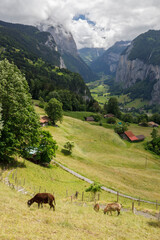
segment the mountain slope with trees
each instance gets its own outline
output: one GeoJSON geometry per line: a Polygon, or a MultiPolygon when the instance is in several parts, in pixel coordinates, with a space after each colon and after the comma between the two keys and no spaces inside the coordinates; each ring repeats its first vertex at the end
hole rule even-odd
{"type": "Polygon", "coordinates": [[[74,99],[78,102],[78,106],[86,104],[86,100],[89,104],[90,100],[92,100],[90,92],[88,88],[85,84],[83,79],[78,73],[74,73],[66,69],[59,69],[60,61],[60,54],[56,51],[57,47],[55,42],[51,34],[46,32],[41,32],[35,27],[18,24],[7,23],[0,21],[0,60],[7,59],[11,62],[14,62],[15,64],[21,71],[25,76],[30,88],[30,92],[35,100],[41,97],[45,99],[50,92],[62,90],[67,90],[74,99]]]}
{"type": "Polygon", "coordinates": [[[88,66],[90,66],[92,62],[96,60],[99,57],[105,52],[105,49],[103,48],[83,48],[78,50],[79,54],[81,57],[85,62],[88,66]]]}

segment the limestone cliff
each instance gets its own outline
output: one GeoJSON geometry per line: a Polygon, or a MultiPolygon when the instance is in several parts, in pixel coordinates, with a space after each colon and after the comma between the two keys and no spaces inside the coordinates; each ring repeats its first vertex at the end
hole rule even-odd
{"type": "Polygon", "coordinates": [[[138,91],[138,86],[144,86],[144,93],[145,95],[145,90],[148,85],[148,90],[151,91],[147,93],[151,96],[147,99],[151,102],[149,103],[152,104],[160,103],[160,63],[159,61],[155,62],[156,57],[154,57],[151,62],[151,58],[153,51],[155,51],[154,47],[155,43],[151,48],[151,44],[150,42],[148,47],[147,43],[147,41],[151,41],[148,36],[143,35],[141,38],[142,39],[138,38],[134,40],[133,40],[131,44],[127,49],[121,56],[119,62],[116,74],[116,83],[120,83],[123,89],[126,89],[131,87],[136,86],[136,84],[141,82],[141,85],[137,85],[137,89],[138,91]],[[148,50],[149,46],[150,47],[150,52],[148,52],[148,58],[145,58],[145,55],[148,50]],[[147,46],[146,47],[146,51],[145,53],[145,49],[143,45],[147,46]]]}

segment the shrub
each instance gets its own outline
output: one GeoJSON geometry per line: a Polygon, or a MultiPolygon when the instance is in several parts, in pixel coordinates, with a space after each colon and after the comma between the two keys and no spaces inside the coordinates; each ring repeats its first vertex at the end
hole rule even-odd
{"type": "Polygon", "coordinates": [[[127,125],[122,124],[122,125],[117,124],[114,128],[114,131],[119,134],[121,134],[125,132],[126,130],[127,132],[127,125]]]}
{"type": "Polygon", "coordinates": [[[71,154],[74,147],[74,142],[68,142],[70,141],[66,142],[64,146],[65,150],[67,150],[69,154],[71,154]]]}
{"type": "Polygon", "coordinates": [[[116,119],[113,117],[109,117],[108,119],[107,117],[107,121],[106,119],[107,123],[111,124],[115,124],[116,123],[116,119]]]}

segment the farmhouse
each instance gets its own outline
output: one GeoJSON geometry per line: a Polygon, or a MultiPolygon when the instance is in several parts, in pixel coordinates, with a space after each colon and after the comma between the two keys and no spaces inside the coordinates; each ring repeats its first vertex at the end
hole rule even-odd
{"type": "Polygon", "coordinates": [[[158,127],[160,126],[156,123],[152,121],[150,122],[148,122],[148,126],[151,127],[158,127]]]}
{"type": "Polygon", "coordinates": [[[85,121],[94,121],[94,119],[91,115],[90,117],[85,117],[85,121]]]}
{"type": "Polygon", "coordinates": [[[146,138],[145,137],[144,135],[140,135],[136,136],[131,132],[133,131],[125,131],[124,134],[126,136],[127,140],[132,141],[130,142],[135,142],[142,141],[146,138]]]}
{"type": "Polygon", "coordinates": [[[50,120],[47,116],[44,116],[40,118],[40,124],[42,127],[47,126],[50,120]]]}
{"type": "Polygon", "coordinates": [[[111,113],[107,114],[105,114],[104,117],[105,118],[115,117],[115,115],[111,113]]]}

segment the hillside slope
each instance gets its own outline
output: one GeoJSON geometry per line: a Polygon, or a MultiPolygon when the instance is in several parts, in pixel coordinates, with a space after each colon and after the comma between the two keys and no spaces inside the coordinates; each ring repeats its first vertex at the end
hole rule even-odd
{"type": "MultiPolygon", "coordinates": [[[[59,124],[59,128],[47,127],[45,129],[49,130],[57,142],[59,147],[56,159],[70,168],[92,180],[99,182],[105,186],[132,196],[154,201],[160,198],[160,176],[160,165],[159,158],[157,159],[151,154],[144,150],[143,143],[138,143],[132,144],[121,139],[118,135],[114,133],[113,129],[107,129],[99,126],[95,126],[83,121],[69,117],[64,117],[63,123],[59,124]],[[75,145],[72,156],[65,156],[61,151],[64,145],[68,141],[73,141],[75,145]],[[146,159],[147,157],[148,164],[146,169],[146,159]]],[[[151,128],[138,127],[134,127],[131,129],[136,135],[143,134],[148,138],[145,139],[150,139],[151,128]]]]}
{"type": "Polygon", "coordinates": [[[0,235],[0,240],[6,240],[19,239],[23,240],[30,239],[40,240],[47,239],[53,240],[78,239],[84,240],[93,239],[97,240],[112,239],[116,239],[121,240],[125,239],[140,240],[148,240],[152,239],[157,240],[159,239],[159,223],[155,221],[146,219],[144,217],[136,216],[130,213],[122,213],[118,218],[115,214],[112,217],[104,215],[102,211],[96,213],[93,209],[93,205],[88,206],[86,205],[71,203],[69,199],[60,199],[56,198],[57,203],[55,212],[49,210],[48,204],[41,209],[37,209],[37,203],[28,208],[27,201],[32,197],[27,195],[27,196],[10,189],[1,182],[0,183],[0,191],[2,192],[0,213],[1,217],[0,226],[1,230],[0,235]]]}

